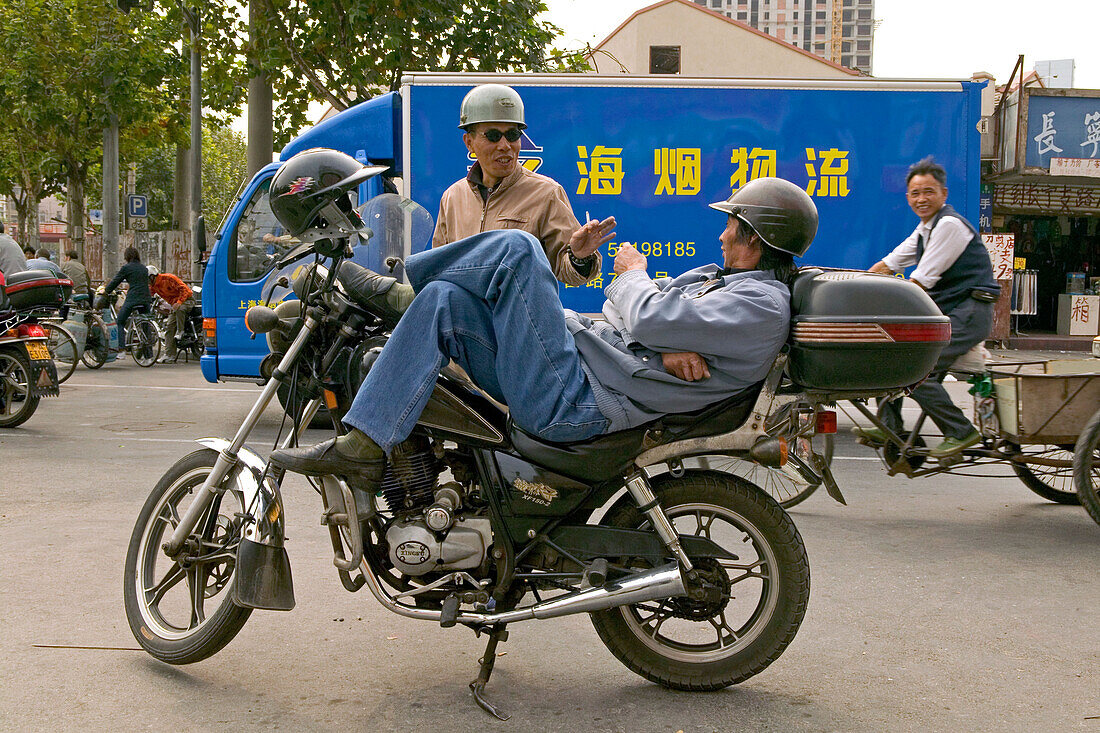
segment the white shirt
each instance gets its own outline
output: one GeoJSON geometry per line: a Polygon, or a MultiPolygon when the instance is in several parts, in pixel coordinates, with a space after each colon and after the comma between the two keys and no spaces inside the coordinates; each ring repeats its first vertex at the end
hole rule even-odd
{"type": "Polygon", "coordinates": [[[894,272],[903,272],[907,267],[918,265],[909,278],[928,290],[935,286],[944,272],[952,266],[974,236],[967,226],[959,219],[953,216],[946,216],[941,218],[929,237],[930,223],[921,222],[912,233],[889,254],[883,258],[883,263],[894,272]],[[918,262],[917,253],[917,237],[923,237],[924,251],[918,262]]]}

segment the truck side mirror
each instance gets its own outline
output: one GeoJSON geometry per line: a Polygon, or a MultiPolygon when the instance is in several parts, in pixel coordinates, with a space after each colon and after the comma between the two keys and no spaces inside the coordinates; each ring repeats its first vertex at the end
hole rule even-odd
{"type": "Polygon", "coordinates": [[[197,249],[199,253],[205,253],[207,248],[205,221],[205,217],[201,214],[196,220],[196,230],[195,235],[197,242],[197,249]]]}

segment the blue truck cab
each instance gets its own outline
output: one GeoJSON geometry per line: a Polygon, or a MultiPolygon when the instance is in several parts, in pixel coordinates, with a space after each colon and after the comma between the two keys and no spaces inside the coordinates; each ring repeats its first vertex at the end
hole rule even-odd
{"type": "MultiPolygon", "coordinates": [[[[370,179],[357,194],[363,202],[400,178],[402,192],[434,214],[445,189],[464,175],[473,161],[462,142],[457,113],[463,96],[476,84],[492,82],[512,85],[522,96],[528,125],[521,140],[519,162],[529,170],[549,176],[564,187],[578,219],[617,216],[618,241],[631,242],[648,258],[650,275],[675,275],[719,258],[717,237],[723,226],[720,216],[706,207],[756,177],[779,176],[804,187],[818,206],[820,225],[806,263],[863,269],[880,259],[911,232],[917,223],[904,198],[907,166],[930,153],[947,169],[950,202],[967,220],[978,221],[982,84],[969,81],[733,79],[532,74],[516,75],[406,73],[399,91],[377,96],[321,122],[290,142],[280,153],[280,161],[311,147],[340,149],[365,164],[387,165],[387,174],[370,179]]],[[[253,339],[242,323],[248,306],[262,301],[264,283],[279,276],[272,263],[291,244],[269,209],[268,188],[280,162],[265,166],[247,185],[220,228],[203,277],[203,308],[208,348],[200,363],[206,380],[259,380],[259,364],[268,351],[264,338],[253,339]]],[[[619,242],[604,245],[602,271],[584,287],[561,287],[562,304],[578,312],[599,313],[619,242]]],[[[383,255],[368,246],[357,248],[356,261],[379,271],[383,255]]]]}
{"type": "MultiPolygon", "coordinates": [[[[388,93],[364,102],[318,124],[289,143],[281,152],[279,160],[264,167],[248,182],[218,231],[203,277],[203,313],[206,336],[206,351],[200,361],[203,377],[211,382],[235,380],[259,381],[259,364],[268,352],[266,339],[252,337],[244,324],[245,311],[252,305],[262,302],[261,289],[274,272],[274,261],[293,245],[272,213],[268,198],[270,184],[281,163],[298,152],[316,147],[325,147],[341,150],[365,164],[390,166],[394,175],[400,175],[399,142],[400,99],[396,93],[388,93]]],[[[367,180],[358,193],[361,201],[383,192],[385,181],[381,176],[367,180]]],[[[379,270],[380,263],[368,260],[362,263],[379,270]]]]}

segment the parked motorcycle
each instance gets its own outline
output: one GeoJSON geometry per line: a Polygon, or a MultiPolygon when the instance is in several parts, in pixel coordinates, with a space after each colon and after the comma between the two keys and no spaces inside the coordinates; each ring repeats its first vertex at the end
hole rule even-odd
{"type": "Polygon", "coordinates": [[[71,280],[57,278],[52,272],[34,270],[17,273],[5,280],[0,274],[0,428],[10,428],[23,424],[34,414],[42,397],[59,395],[59,382],[55,364],[49,350],[49,334],[37,322],[31,311],[57,301],[58,307],[68,296],[67,287],[71,292],[71,280]]]}
{"type": "MultiPolygon", "coordinates": [[[[627,667],[651,681],[679,690],[714,690],[744,681],[771,665],[791,643],[805,615],[809,594],[809,565],[802,537],[782,507],[755,484],[735,475],[689,467],[688,456],[731,456],[775,467],[787,462],[787,444],[836,427],[821,389],[812,400],[786,377],[787,355],[779,356],[758,394],[728,400],[692,414],[671,415],[641,427],[566,445],[545,443],[514,426],[504,411],[456,369],[446,366],[412,436],[393,450],[379,492],[333,476],[309,480],[320,497],[338,574],[348,592],[366,587],[379,603],[395,614],[488,634],[487,647],[470,690],[483,709],[505,718],[483,695],[509,624],[588,612],[603,644],[627,667]]],[[[362,217],[373,236],[368,245],[353,231],[337,242],[304,243],[287,253],[279,265],[314,257],[297,269],[290,285],[303,304],[298,317],[286,320],[266,306],[254,306],[245,317],[250,331],[278,335],[282,346],[261,368],[270,378],[233,439],[201,439],[202,448],[181,459],[159,480],[138,516],[126,557],[124,592],[127,618],[139,645],[159,660],[179,665],[206,659],[230,642],[255,609],[288,610],[295,606],[290,565],[284,545],[282,473],[244,443],[282,384],[305,404],[279,446],[291,446],[324,402],[336,416],[346,407],[387,339],[392,324],[372,311],[365,294],[356,290],[355,246],[381,246],[383,254],[428,241],[432,218],[421,206],[386,193],[367,202],[362,217]]],[[[826,460],[811,451],[798,461],[798,471],[836,491],[826,460]]]]}

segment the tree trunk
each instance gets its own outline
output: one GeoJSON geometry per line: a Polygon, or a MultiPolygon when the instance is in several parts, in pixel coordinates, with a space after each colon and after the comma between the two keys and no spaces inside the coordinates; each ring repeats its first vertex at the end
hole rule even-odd
{"type": "Polygon", "coordinates": [[[172,211],[172,229],[179,231],[190,231],[190,150],[182,146],[177,146],[176,151],[175,178],[172,211]]]}
{"type": "Polygon", "coordinates": [[[84,244],[84,189],[83,170],[70,175],[68,182],[67,211],[68,231],[71,249],[77,252],[81,262],[85,261],[84,244]]]}

